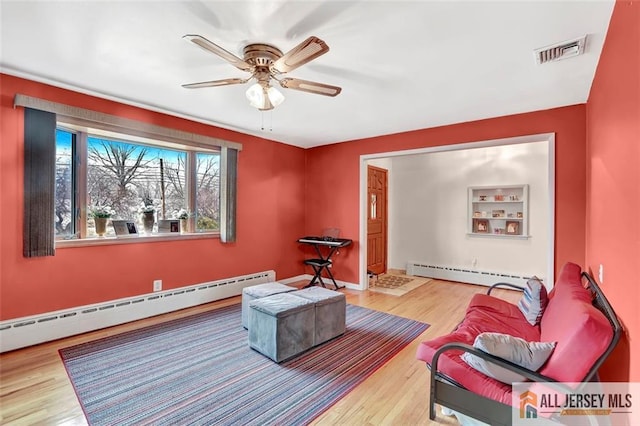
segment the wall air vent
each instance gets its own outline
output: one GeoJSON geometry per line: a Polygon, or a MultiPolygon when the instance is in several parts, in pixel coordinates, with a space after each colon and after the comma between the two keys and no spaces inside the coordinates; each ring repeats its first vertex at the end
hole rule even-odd
{"type": "Polygon", "coordinates": [[[539,64],[565,59],[581,55],[584,51],[586,40],[586,35],[576,39],[570,40],[534,50],[536,61],[539,64]]]}

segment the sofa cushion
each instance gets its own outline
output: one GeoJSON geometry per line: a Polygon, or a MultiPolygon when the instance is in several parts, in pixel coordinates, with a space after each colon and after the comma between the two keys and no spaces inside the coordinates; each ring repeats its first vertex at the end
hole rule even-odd
{"type": "MultiPolygon", "coordinates": [[[[547,360],[553,351],[555,344],[554,342],[529,342],[520,338],[504,334],[486,332],[488,333],[482,333],[476,337],[473,346],[485,352],[509,361],[536,372],[547,360]]],[[[510,384],[514,382],[521,382],[527,380],[524,376],[499,366],[466,351],[462,356],[463,360],[472,367],[477,370],[504,383],[510,384]]]]}
{"type": "Polygon", "coordinates": [[[476,294],[472,299],[467,309],[464,321],[459,327],[464,326],[472,336],[467,343],[472,344],[477,335],[484,332],[494,332],[507,334],[522,338],[528,341],[539,341],[540,337],[540,328],[530,325],[517,306],[504,300],[485,294],[476,294]]]}
{"type": "Polygon", "coordinates": [[[592,300],[592,296],[589,290],[586,289],[582,282],[581,273],[581,268],[576,264],[568,262],[561,269],[553,289],[548,294],[550,300],[554,297],[556,293],[564,293],[569,292],[573,297],[590,303],[592,300]]]}
{"type": "Polygon", "coordinates": [[[607,348],[613,337],[613,331],[607,317],[593,305],[591,292],[583,286],[580,267],[571,263],[567,263],[562,270],[540,324],[541,335],[540,339],[544,341],[556,341],[557,345],[547,364],[539,372],[561,382],[579,382],[583,380],[591,367],[607,348]]]}
{"type": "Polygon", "coordinates": [[[558,342],[555,351],[551,356],[547,365],[539,372],[560,382],[579,382],[583,380],[591,367],[607,348],[613,337],[613,331],[609,322],[602,312],[593,306],[590,302],[586,302],[572,298],[570,293],[562,294],[558,292],[550,302],[541,322],[541,340],[558,342]]]}
{"type": "Polygon", "coordinates": [[[531,325],[539,325],[540,320],[548,302],[547,292],[545,286],[538,278],[534,276],[527,281],[524,291],[518,303],[518,307],[524,316],[531,325]]]}

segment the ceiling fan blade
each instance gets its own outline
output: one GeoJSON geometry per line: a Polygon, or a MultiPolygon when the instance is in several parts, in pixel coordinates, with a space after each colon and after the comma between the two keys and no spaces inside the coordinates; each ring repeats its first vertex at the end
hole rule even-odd
{"type": "Polygon", "coordinates": [[[187,34],[182,38],[195,44],[201,48],[220,57],[241,70],[251,72],[253,71],[253,67],[242,59],[231,53],[200,35],[195,35],[187,34]]]}
{"type": "Polygon", "coordinates": [[[182,87],[191,89],[196,88],[214,87],[245,83],[249,79],[233,78],[226,79],[187,84],[182,85],[182,87]]]}
{"type": "Polygon", "coordinates": [[[317,94],[334,97],[338,95],[341,91],[341,87],[310,81],[293,78],[285,78],[279,81],[282,87],[317,94]]]}
{"type": "Polygon", "coordinates": [[[272,68],[282,73],[289,72],[305,64],[329,51],[328,45],[323,41],[315,36],[311,36],[285,54],[273,63],[272,68]]]}

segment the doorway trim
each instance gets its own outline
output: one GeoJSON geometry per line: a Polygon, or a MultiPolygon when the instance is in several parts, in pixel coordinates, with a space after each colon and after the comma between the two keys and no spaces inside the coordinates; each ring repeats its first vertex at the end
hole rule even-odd
{"type": "Polygon", "coordinates": [[[359,184],[359,281],[357,289],[362,290],[368,289],[368,278],[366,269],[367,259],[367,249],[366,245],[367,231],[366,213],[367,209],[367,161],[373,159],[452,151],[512,145],[536,142],[547,142],[548,173],[548,200],[549,212],[547,259],[547,272],[548,282],[553,283],[555,282],[555,194],[555,133],[544,133],[514,137],[455,144],[379,153],[360,155],[359,166],[360,179],[359,184]]]}

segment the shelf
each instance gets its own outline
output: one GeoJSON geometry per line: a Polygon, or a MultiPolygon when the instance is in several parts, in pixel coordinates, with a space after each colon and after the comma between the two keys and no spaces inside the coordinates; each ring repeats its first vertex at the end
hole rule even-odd
{"type": "Polygon", "coordinates": [[[468,188],[468,235],[496,238],[517,238],[524,239],[529,238],[528,231],[528,185],[483,186],[468,188]]]}
{"type": "Polygon", "coordinates": [[[521,200],[512,201],[510,200],[506,200],[504,201],[472,201],[473,203],[482,204],[499,204],[518,203],[523,203],[523,201],[521,200]]]}
{"type": "Polygon", "coordinates": [[[467,233],[466,235],[470,237],[491,238],[495,238],[516,239],[529,239],[531,235],[517,235],[505,234],[483,233],[467,233]]]}
{"type": "Polygon", "coordinates": [[[473,219],[480,219],[499,220],[508,220],[521,221],[525,220],[523,218],[507,217],[473,217],[473,219]]]}

